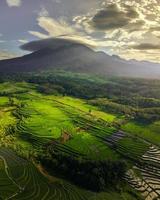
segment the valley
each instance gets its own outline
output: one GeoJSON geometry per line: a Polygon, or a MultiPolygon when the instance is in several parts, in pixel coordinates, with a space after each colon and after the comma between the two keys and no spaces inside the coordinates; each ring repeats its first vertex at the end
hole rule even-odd
{"type": "MultiPolygon", "coordinates": [[[[137,123],[136,116],[133,120],[133,113],[137,112],[134,107],[128,107],[129,111],[124,112],[122,103],[118,103],[118,98],[122,99],[122,94],[115,99],[115,94],[119,89],[112,89],[113,97],[104,97],[105,93],[101,90],[98,97],[90,97],[90,84],[92,85],[92,90],[95,90],[93,82],[94,77],[79,76],[79,80],[75,79],[76,74],[70,74],[63,76],[60,72],[52,77],[52,83],[38,78],[39,75],[27,77],[15,82],[11,78],[0,84],[0,172],[0,195],[1,199],[33,199],[37,200],[41,199],[70,200],[107,200],[111,199],[120,200],[155,200],[160,198],[160,190],[159,167],[160,161],[159,154],[160,150],[159,143],[159,122],[158,115],[153,119],[153,110],[155,111],[155,102],[159,105],[157,93],[153,93],[155,101],[152,100],[153,108],[149,113],[147,109],[147,123],[137,123]],[[67,76],[69,76],[73,85],[78,88],[68,91],[67,86],[67,76]],[[106,100],[113,103],[113,108],[107,112],[107,104],[106,100]],[[86,173],[87,165],[93,178],[93,181],[86,173]],[[83,173],[83,179],[87,181],[87,185],[82,181],[78,173],[83,173]],[[83,90],[83,85],[89,84],[88,90],[83,90]],[[98,175],[103,168],[105,176],[98,175]],[[110,169],[109,174],[105,172],[106,168],[110,169]],[[100,97],[103,104],[99,106],[100,97]],[[53,81],[55,76],[56,78],[56,85],[53,81]],[[117,109],[117,105],[122,105],[122,107],[117,109]],[[70,167],[71,162],[75,169],[70,167]],[[78,93],[79,90],[85,93],[78,93]],[[75,178],[79,176],[79,181],[75,178]],[[94,183],[96,183],[96,189],[94,183]]],[[[96,80],[98,85],[107,84],[117,84],[114,80],[105,80],[102,78],[96,80]]],[[[156,89],[159,83],[160,82],[156,82],[156,89]]],[[[159,112],[157,107],[155,114],[159,112]]],[[[150,111],[152,105],[149,103],[150,111]]]]}

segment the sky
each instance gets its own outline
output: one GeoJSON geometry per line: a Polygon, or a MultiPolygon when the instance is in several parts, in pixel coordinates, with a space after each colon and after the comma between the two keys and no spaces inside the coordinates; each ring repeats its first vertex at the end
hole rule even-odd
{"type": "Polygon", "coordinates": [[[111,55],[117,55],[123,58],[128,59],[146,60],[160,63],[160,0],[0,0],[0,59],[5,59],[29,53],[20,49],[20,46],[31,41],[53,37],[54,38],[63,38],[78,41],[90,46],[96,50],[103,51],[111,55]]]}

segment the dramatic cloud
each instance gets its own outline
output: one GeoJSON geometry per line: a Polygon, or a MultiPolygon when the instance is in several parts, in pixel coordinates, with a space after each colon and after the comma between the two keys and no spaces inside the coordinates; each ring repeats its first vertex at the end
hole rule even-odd
{"type": "Polygon", "coordinates": [[[90,23],[94,28],[102,30],[108,30],[112,29],[121,28],[128,25],[128,24],[133,23],[132,21],[133,19],[137,19],[138,17],[139,16],[137,12],[133,7],[125,5],[124,4],[123,9],[119,7],[118,6],[117,4],[114,4],[110,5],[104,9],[98,11],[94,17],[92,19],[90,23]]]}
{"type": "Polygon", "coordinates": [[[75,16],[73,20],[77,26],[81,26],[87,34],[91,36],[94,41],[95,41],[99,47],[99,49],[105,51],[110,54],[115,54],[127,59],[136,59],[140,60],[147,59],[153,61],[160,62],[160,59],[158,50],[159,48],[157,44],[160,44],[160,28],[159,24],[160,20],[160,11],[159,0],[153,0],[155,1],[147,0],[149,1],[141,0],[142,1],[134,0],[129,1],[121,0],[104,0],[100,8],[95,10],[95,12],[91,12],[81,16],[75,16]],[[149,42],[153,45],[150,45],[150,48],[147,44],[141,47],[141,44],[145,44],[149,42]],[[98,33],[103,33],[104,35],[100,34],[98,33]],[[95,39],[98,38],[98,40],[95,39]],[[142,48],[145,47],[145,49],[142,48]]]}
{"type": "Polygon", "coordinates": [[[132,48],[140,50],[160,50],[160,43],[158,44],[145,43],[141,43],[143,44],[140,44],[132,46],[132,48]]]}
{"type": "Polygon", "coordinates": [[[55,49],[63,47],[64,48],[72,45],[81,44],[81,45],[84,44],[86,45],[86,43],[81,43],[81,42],[69,39],[55,38],[50,38],[46,39],[40,40],[30,42],[21,46],[21,49],[28,51],[37,51],[41,49],[50,48],[55,49]]]}
{"type": "Polygon", "coordinates": [[[35,36],[41,39],[46,39],[52,37],[57,38],[61,38],[71,40],[77,42],[84,43],[89,46],[96,46],[96,44],[93,39],[94,38],[90,38],[90,36],[85,34],[82,29],[79,28],[81,27],[77,27],[73,25],[69,24],[62,18],[61,18],[57,20],[46,15],[47,13],[48,12],[44,10],[43,12],[41,11],[37,19],[38,23],[38,24],[46,33],[46,34],[36,31],[29,31],[30,34],[35,36]],[[46,16],[41,16],[45,13],[46,16]]]}
{"type": "Polygon", "coordinates": [[[29,33],[42,39],[49,37],[59,37],[63,35],[72,35],[76,34],[76,30],[62,18],[58,20],[55,20],[55,19],[48,16],[48,13],[46,9],[44,8],[42,8],[37,19],[38,24],[44,31],[45,29],[46,34],[36,31],[29,31],[29,33]]]}
{"type": "Polygon", "coordinates": [[[48,0],[44,1],[40,0],[6,0],[9,6],[21,6],[18,10],[12,9],[8,9],[3,0],[0,3],[0,14],[1,32],[3,35],[0,39],[2,49],[9,49],[13,50],[11,44],[14,40],[14,48],[17,52],[19,43],[25,42],[23,39],[30,41],[35,40],[35,38],[42,39],[52,38],[50,37],[68,39],[96,47],[97,50],[102,50],[109,54],[115,54],[127,59],[145,59],[160,62],[158,43],[160,45],[160,6],[159,4],[160,0],[81,0],[81,4],[78,0],[48,0]],[[150,47],[145,44],[152,43],[150,47]],[[19,5],[23,2],[23,6],[19,5]]]}
{"type": "Polygon", "coordinates": [[[75,34],[75,30],[72,26],[68,24],[62,19],[56,20],[50,17],[39,17],[38,19],[38,23],[40,27],[44,29],[45,31],[49,33],[50,36],[54,36],[55,37],[63,35],[71,35],[75,34]]]}
{"type": "Polygon", "coordinates": [[[56,38],[50,38],[48,39],[47,39],[35,41],[30,42],[21,46],[21,49],[29,51],[36,51],[41,49],[48,48],[57,49],[55,48],[59,47],[63,46],[64,47],[75,43],[68,40],[56,38]]]}
{"type": "Polygon", "coordinates": [[[9,7],[19,7],[21,4],[21,0],[6,0],[7,3],[9,7]]]}

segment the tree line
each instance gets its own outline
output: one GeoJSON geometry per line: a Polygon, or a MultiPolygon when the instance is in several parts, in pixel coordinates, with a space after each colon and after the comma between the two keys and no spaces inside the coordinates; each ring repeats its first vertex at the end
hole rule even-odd
{"type": "Polygon", "coordinates": [[[126,170],[126,165],[124,161],[116,160],[118,161],[112,161],[108,160],[102,161],[98,161],[77,159],[71,156],[68,156],[62,153],[56,153],[52,152],[51,157],[46,158],[46,156],[42,158],[40,158],[40,161],[50,172],[58,174],[79,186],[92,191],[99,192],[105,190],[107,187],[112,188],[116,188],[117,185],[121,183],[123,177],[124,177],[126,170]]]}

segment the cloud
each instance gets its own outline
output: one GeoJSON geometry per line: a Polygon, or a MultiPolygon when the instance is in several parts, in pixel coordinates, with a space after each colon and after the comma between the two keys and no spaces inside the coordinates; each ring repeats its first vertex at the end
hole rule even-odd
{"type": "Polygon", "coordinates": [[[28,31],[28,33],[30,33],[32,35],[41,39],[45,39],[49,37],[49,35],[44,34],[37,31],[28,31]]]}
{"type": "Polygon", "coordinates": [[[150,31],[159,31],[160,33],[160,26],[156,26],[154,27],[150,27],[150,31]]]}
{"type": "Polygon", "coordinates": [[[45,31],[46,33],[39,32],[37,31],[28,31],[30,34],[35,36],[41,39],[52,38],[57,38],[66,39],[81,43],[85,43],[88,46],[96,46],[96,42],[82,31],[83,30],[79,30],[79,26],[77,29],[77,27],[67,23],[63,18],[57,19],[57,20],[48,16],[40,16],[37,18],[38,24],[43,30],[43,32],[45,31]]]}
{"type": "Polygon", "coordinates": [[[49,16],[49,13],[47,9],[43,6],[41,6],[41,9],[38,13],[39,17],[45,17],[49,16]]]}
{"type": "Polygon", "coordinates": [[[144,43],[140,44],[131,46],[131,48],[141,50],[160,50],[160,43],[158,44],[144,43]]]}
{"type": "Polygon", "coordinates": [[[44,39],[50,37],[60,37],[65,36],[63,37],[74,35],[79,35],[79,32],[75,31],[77,30],[69,24],[64,20],[62,18],[58,20],[55,20],[55,19],[48,16],[39,16],[37,20],[38,21],[38,25],[46,32],[46,34],[36,31],[27,31],[31,34],[41,39],[44,39]]]}
{"type": "Polygon", "coordinates": [[[89,23],[93,28],[101,30],[110,30],[114,29],[121,28],[130,24],[132,24],[132,20],[137,19],[138,19],[139,14],[137,12],[133,7],[125,5],[122,6],[124,7],[120,7],[116,4],[112,4],[103,9],[99,10],[91,20],[89,23]]]}
{"type": "Polygon", "coordinates": [[[57,37],[58,36],[65,35],[69,35],[73,34],[72,35],[76,33],[75,29],[65,21],[62,19],[56,20],[50,17],[39,17],[38,20],[38,25],[46,31],[51,36],[57,37]]]}
{"type": "Polygon", "coordinates": [[[21,0],[6,0],[7,3],[9,7],[19,7],[21,4],[22,3],[21,0]]]}
{"type": "Polygon", "coordinates": [[[30,42],[21,46],[22,51],[23,50],[32,51],[37,51],[41,49],[50,48],[55,49],[63,47],[63,48],[68,47],[72,45],[81,44],[81,45],[85,44],[86,45],[85,43],[77,41],[71,39],[55,38],[49,38],[47,39],[39,40],[30,42]]]}
{"type": "Polygon", "coordinates": [[[2,60],[16,57],[17,55],[6,50],[0,50],[0,60],[2,60]]]}
{"type": "Polygon", "coordinates": [[[160,62],[160,59],[158,55],[159,51],[159,47],[155,44],[160,44],[160,28],[159,24],[160,18],[160,11],[159,0],[154,0],[154,2],[151,0],[140,0],[142,1],[134,0],[129,1],[121,0],[108,0],[104,1],[101,7],[93,12],[87,13],[86,15],[78,16],[74,16],[74,22],[80,26],[95,40],[94,36],[98,36],[99,32],[103,33],[96,42],[100,49],[110,54],[115,54],[120,56],[126,59],[134,59],[134,58],[139,60],[144,59],[153,61],[160,62]],[[142,46],[139,44],[145,44],[149,41],[153,45],[147,46],[142,46]],[[138,50],[136,49],[137,45],[140,45],[138,50]],[[147,49],[142,49],[144,47],[147,49]]]}
{"type": "Polygon", "coordinates": [[[119,52],[119,56],[122,56],[120,57],[128,59],[132,59],[141,60],[139,61],[145,60],[153,62],[160,63],[159,50],[155,51],[156,50],[143,50],[131,49],[127,48],[127,49],[122,50],[119,52]],[[126,56],[127,54],[127,58],[126,56]]]}
{"type": "Polygon", "coordinates": [[[29,41],[24,39],[19,39],[18,42],[23,43],[27,43],[29,41]]]}
{"type": "Polygon", "coordinates": [[[105,0],[100,4],[95,4],[100,6],[91,7],[87,7],[88,12],[83,12],[72,15],[67,15],[59,18],[52,15],[52,17],[50,16],[51,10],[43,6],[42,5],[37,17],[37,22],[38,26],[42,29],[42,31],[32,30],[27,31],[32,35],[40,39],[44,39],[52,37],[57,38],[70,40],[81,43],[86,44],[93,47],[98,50],[102,50],[110,54],[114,54],[119,55],[126,59],[134,58],[139,59],[144,58],[152,60],[156,60],[160,61],[158,58],[158,48],[156,44],[160,44],[160,31],[159,27],[160,13],[160,7],[158,7],[158,0],[154,0],[154,2],[151,0],[140,0],[142,1],[134,0],[129,1],[121,0],[105,0]],[[151,44],[150,47],[146,45],[139,45],[148,43],[149,40],[151,44]]]}

